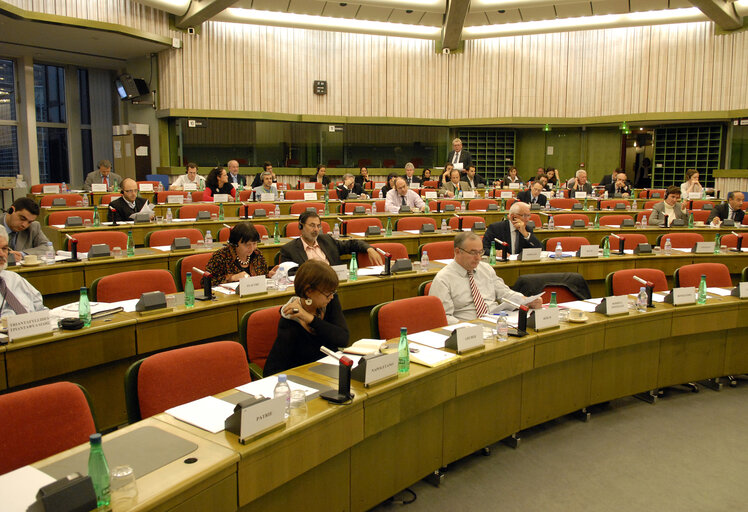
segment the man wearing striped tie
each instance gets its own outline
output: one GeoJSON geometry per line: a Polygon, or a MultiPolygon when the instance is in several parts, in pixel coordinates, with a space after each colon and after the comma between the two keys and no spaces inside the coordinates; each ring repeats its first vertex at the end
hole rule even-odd
{"type": "Polygon", "coordinates": [[[42,295],[30,284],[25,279],[15,272],[6,270],[9,251],[8,236],[5,230],[0,230],[0,317],[4,317],[10,315],[20,314],[47,309],[43,304],[42,295]]]}
{"type": "MultiPolygon", "coordinates": [[[[461,232],[454,237],[454,260],[438,272],[431,286],[429,295],[436,296],[442,301],[449,324],[472,320],[497,310],[502,299],[507,299],[517,303],[523,303],[526,298],[520,293],[512,291],[495,272],[489,264],[481,261],[483,246],[480,237],[472,232],[461,232]]],[[[526,305],[532,308],[542,308],[542,300],[539,298],[526,305]]]]}

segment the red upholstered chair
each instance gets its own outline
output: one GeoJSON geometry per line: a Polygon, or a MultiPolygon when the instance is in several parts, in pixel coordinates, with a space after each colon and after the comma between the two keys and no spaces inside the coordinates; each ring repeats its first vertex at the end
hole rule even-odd
{"type": "Polygon", "coordinates": [[[187,272],[192,272],[192,278],[194,289],[202,289],[201,275],[193,270],[193,266],[201,270],[205,270],[208,262],[214,253],[208,252],[188,256],[181,258],[177,261],[175,273],[178,278],[178,287],[179,291],[184,291],[187,272]]]}
{"type": "Polygon", "coordinates": [[[396,226],[396,230],[400,231],[407,230],[419,230],[423,224],[432,224],[436,229],[437,225],[435,220],[429,217],[413,216],[415,217],[404,217],[397,220],[396,226]]]}
{"type": "Polygon", "coordinates": [[[278,326],[280,319],[280,307],[274,306],[255,310],[248,312],[242,317],[240,331],[245,341],[247,355],[249,359],[249,366],[252,376],[261,379],[263,376],[264,366],[277,336],[278,326]]]}
{"type": "Polygon", "coordinates": [[[341,205],[341,213],[344,214],[349,213],[353,213],[356,207],[359,206],[363,207],[365,212],[367,209],[371,210],[371,204],[367,203],[351,202],[342,202],[341,205]]]}
{"type": "Polygon", "coordinates": [[[648,197],[654,199],[658,199],[662,200],[665,199],[666,189],[650,189],[648,192],[648,197]]]}
{"type": "Polygon", "coordinates": [[[204,203],[199,204],[193,204],[183,205],[179,208],[178,217],[181,219],[196,219],[199,211],[208,211],[211,215],[214,214],[219,215],[220,206],[216,204],[204,203]]]}
{"type": "Polygon", "coordinates": [[[610,226],[615,225],[619,226],[622,225],[623,221],[627,219],[633,220],[632,215],[601,215],[599,219],[600,226],[610,226]]]}
{"type": "Polygon", "coordinates": [[[590,245],[590,242],[586,238],[573,236],[569,237],[553,237],[543,240],[544,249],[548,251],[554,251],[558,242],[560,241],[563,251],[578,251],[582,245],[590,245]]]}
{"type": "Polygon", "coordinates": [[[91,286],[91,299],[100,302],[115,302],[139,298],[144,292],[159,291],[166,293],[176,293],[177,289],[173,275],[169,271],[160,269],[145,269],[108,275],[94,280],[91,286]]]}
{"type": "Polygon", "coordinates": [[[41,198],[40,205],[43,207],[49,207],[53,206],[54,200],[58,198],[62,198],[66,201],[66,206],[70,207],[74,207],[78,205],[78,203],[83,201],[81,194],[68,194],[54,194],[46,195],[41,198]]]}
{"type": "Polygon", "coordinates": [[[662,270],[646,268],[636,268],[634,269],[625,269],[610,273],[606,278],[606,285],[607,295],[616,295],[637,294],[642,285],[632,277],[636,276],[651,282],[654,284],[653,291],[665,291],[669,289],[666,276],[662,270]]]}
{"type": "MultiPolygon", "coordinates": [[[[462,219],[462,226],[463,230],[467,230],[471,229],[473,225],[477,222],[483,222],[485,225],[485,221],[484,217],[478,216],[473,216],[463,215],[459,217],[462,219]]],[[[451,217],[448,222],[450,229],[457,229],[459,225],[459,219],[456,217],[451,217]]]]}
{"type": "Polygon", "coordinates": [[[299,202],[291,205],[290,210],[290,214],[295,215],[299,215],[305,211],[310,207],[314,207],[317,211],[319,215],[324,215],[324,203],[320,202],[299,202]]]}
{"type": "Polygon", "coordinates": [[[107,205],[112,201],[120,197],[122,197],[122,194],[118,193],[114,193],[110,194],[105,194],[101,196],[101,201],[99,202],[103,205],[107,205]]]}
{"type": "MultiPolygon", "coordinates": [[[[230,234],[230,228],[224,227],[220,229],[218,236],[218,242],[227,242],[230,234]]],[[[268,232],[266,227],[260,224],[253,224],[259,235],[261,239],[268,236],[268,232]]]]}
{"type": "Polygon", "coordinates": [[[47,224],[51,226],[58,225],[64,225],[68,217],[77,216],[81,217],[84,221],[87,219],[93,221],[93,210],[69,210],[67,211],[60,211],[50,212],[47,218],[47,224]]]}
{"type": "Polygon", "coordinates": [[[418,295],[421,296],[428,296],[430,291],[431,286],[433,281],[427,281],[422,283],[421,283],[418,288],[418,295]]]}
{"type": "Polygon", "coordinates": [[[609,199],[607,200],[602,200],[600,203],[600,208],[603,209],[615,209],[616,205],[619,204],[627,204],[627,200],[625,199],[609,199]]]}
{"type": "Polygon", "coordinates": [[[191,192],[187,191],[179,191],[173,190],[171,191],[163,191],[157,192],[156,199],[157,197],[157,203],[162,204],[168,203],[168,197],[173,196],[179,196],[186,197],[191,192]]]}
{"type": "Polygon", "coordinates": [[[571,226],[574,220],[580,219],[585,222],[585,226],[589,226],[589,219],[587,215],[575,213],[571,213],[567,214],[557,214],[552,216],[554,220],[554,226],[571,226]]]}
{"type": "Polygon", "coordinates": [[[733,285],[729,270],[726,265],[719,263],[698,263],[681,266],[674,272],[674,286],[679,287],[698,287],[701,279],[701,275],[706,275],[706,282],[708,287],[732,287],[733,285]]]}
{"type": "MultiPolygon", "coordinates": [[[[616,233],[624,238],[624,249],[631,250],[635,249],[640,243],[648,243],[648,240],[645,235],[638,233],[616,233]]],[[[614,237],[610,237],[609,240],[610,251],[616,251],[620,250],[620,246],[621,240],[617,239],[614,237]]]]}
{"type": "MultiPolygon", "coordinates": [[[[453,205],[456,210],[461,207],[461,201],[456,200],[444,199],[439,199],[438,201],[440,210],[443,211],[447,205],[453,205]]],[[[429,203],[429,207],[431,211],[437,211],[437,201],[432,199],[429,203]]]]}
{"type": "Polygon", "coordinates": [[[328,192],[328,198],[331,199],[337,200],[338,198],[337,194],[337,190],[334,188],[330,188],[328,192]]]}
{"type": "Polygon", "coordinates": [[[314,187],[314,190],[319,190],[323,189],[323,187],[322,183],[318,182],[308,182],[306,183],[299,183],[300,188],[303,190],[310,190],[305,188],[305,186],[309,183],[313,183],[314,187]]]}
{"type": "Polygon", "coordinates": [[[284,195],[286,200],[304,200],[304,196],[305,192],[304,190],[288,190],[284,195]]]}
{"type": "Polygon", "coordinates": [[[486,211],[489,204],[493,204],[498,206],[498,201],[494,199],[471,199],[468,204],[468,209],[472,211],[486,211]]]}
{"type": "Polygon", "coordinates": [[[152,416],[173,407],[207,396],[216,394],[250,382],[251,378],[245,351],[241,344],[231,341],[216,342],[176,349],[156,354],[136,362],[127,371],[125,378],[126,406],[130,423],[152,416]]]}
{"type": "Polygon", "coordinates": [[[193,228],[177,228],[173,229],[166,229],[147,232],[144,240],[147,247],[155,247],[171,245],[175,238],[182,237],[190,238],[190,244],[196,244],[199,240],[203,240],[203,234],[199,229],[193,228]]]}
{"type": "MultiPolygon", "coordinates": [[[[291,222],[285,225],[285,237],[296,237],[300,236],[300,230],[297,222],[291,222]]],[[[328,222],[324,221],[321,221],[322,229],[324,233],[331,233],[331,228],[328,222]]]]}
{"type": "Polygon", "coordinates": [[[251,189],[246,189],[241,191],[237,191],[238,195],[237,200],[242,202],[246,202],[251,200],[253,192],[253,190],[251,189]]]}
{"type": "Polygon", "coordinates": [[[43,193],[43,190],[44,186],[50,186],[55,185],[61,189],[61,183],[39,183],[41,184],[32,185],[30,191],[33,194],[39,194],[43,193]]]}
{"type": "MultiPolygon", "coordinates": [[[[388,243],[379,243],[371,244],[373,248],[378,248],[391,254],[393,262],[398,259],[409,258],[409,256],[406,247],[400,243],[386,242],[388,243]]],[[[369,257],[368,253],[358,253],[357,255],[359,267],[363,267],[372,266],[372,263],[369,257]]]]}
{"type": "Polygon", "coordinates": [[[422,183],[422,187],[425,188],[435,189],[439,187],[439,184],[438,180],[427,180],[422,183]]]}
{"type": "MultiPolygon", "coordinates": [[[[78,252],[88,252],[93,244],[107,244],[111,250],[116,247],[118,247],[123,250],[127,248],[127,233],[116,231],[90,231],[80,232],[75,234],[74,238],[78,240],[78,252]]],[[[67,240],[67,250],[70,250],[71,246],[70,240],[67,240]]]]}
{"type": "Polygon", "coordinates": [[[406,327],[409,333],[413,333],[446,326],[447,320],[441,300],[437,297],[431,296],[419,296],[410,298],[401,299],[377,305],[371,310],[370,317],[371,336],[375,339],[388,339],[399,337],[401,327],[406,327]]]}
{"type": "Polygon", "coordinates": [[[576,199],[566,198],[555,198],[548,200],[551,207],[562,209],[568,209],[568,210],[572,209],[574,204],[580,203],[580,201],[576,199]]]}
{"type": "Polygon", "coordinates": [[[694,215],[693,216],[695,222],[706,222],[711,212],[710,210],[691,210],[690,213],[694,215]]]}
{"type": "Polygon", "coordinates": [[[543,226],[542,220],[538,214],[532,213],[529,220],[533,222],[537,228],[539,228],[543,226]]]}
{"type": "Polygon", "coordinates": [[[355,233],[364,233],[369,226],[376,226],[381,229],[383,228],[381,220],[377,218],[373,217],[367,217],[363,218],[355,218],[346,220],[347,232],[348,234],[355,233]]]}
{"type": "Polygon", "coordinates": [[[200,190],[196,191],[192,191],[190,192],[192,196],[192,202],[194,203],[198,203],[203,201],[203,197],[204,191],[198,191],[200,190]]]}
{"type": "Polygon", "coordinates": [[[648,194],[648,191],[646,190],[640,190],[638,193],[637,198],[647,198],[648,194]]]}
{"type": "Polygon", "coordinates": [[[375,203],[377,212],[385,212],[385,206],[386,200],[377,200],[373,202],[375,203]]]}
{"type": "MultiPolygon", "coordinates": [[[[729,248],[737,248],[737,244],[738,238],[736,235],[730,234],[722,236],[720,240],[720,244],[729,248]]],[[[748,248],[748,237],[745,237],[741,246],[741,248],[744,247],[748,248]]]]}
{"type": "Polygon", "coordinates": [[[70,382],[59,382],[0,395],[0,474],[17,469],[73,447],[87,442],[90,435],[96,432],[96,427],[84,389],[70,382]]]}
{"type": "Polygon", "coordinates": [[[556,294],[556,299],[557,303],[561,303],[570,302],[578,300],[578,297],[574,294],[567,288],[563,286],[546,286],[543,290],[543,294],[541,298],[544,305],[550,303],[551,295],[554,291],[556,294]]]}
{"type": "Polygon", "coordinates": [[[702,235],[698,233],[667,233],[669,234],[662,235],[659,240],[660,247],[664,247],[666,240],[670,239],[672,248],[679,249],[686,249],[690,250],[697,242],[703,242],[704,240],[702,235]]]}
{"type": "Polygon", "coordinates": [[[454,259],[454,242],[450,240],[448,241],[432,242],[424,244],[419,248],[419,256],[422,256],[423,252],[427,251],[429,256],[429,260],[442,259],[454,259]]]}
{"type": "Polygon", "coordinates": [[[708,203],[709,204],[713,204],[712,201],[706,200],[693,200],[688,202],[688,208],[694,210],[700,210],[704,209],[703,206],[708,203]]]}
{"type": "Polygon", "coordinates": [[[648,220],[652,215],[652,209],[648,209],[638,212],[636,216],[636,222],[640,224],[644,216],[646,216],[648,220]]]}
{"type": "Polygon", "coordinates": [[[644,209],[649,210],[651,210],[653,207],[655,205],[663,201],[661,200],[650,200],[646,202],[644,206],[644,209]]]}
{"type": "Polygon", "coordinates": [[[501,200],[501,193],[504,192],[511,192],[513,196],[517,196],[515,195],[521,190],[517,189],[492,189],[490,192],[490,197],[501,200]]]}

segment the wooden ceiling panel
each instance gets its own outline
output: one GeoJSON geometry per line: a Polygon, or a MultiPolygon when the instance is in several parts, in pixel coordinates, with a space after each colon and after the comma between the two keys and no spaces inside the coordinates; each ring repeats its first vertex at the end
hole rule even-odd
{"type": "Polygon", "coordinates": [[[598,15],[621,14],[629,12],[629,4],[628,0],[598,0],[591,2],[593,15],[598,15]]]}
{"type": "Polygon", "coordinates": [[[321,16],[341,18],[347,18],[354,19],[357,12],[360,6],[353,4],[349,4],[341,5],[341,2],[326,2],[321,16]]]}
{"type": "Polygon", "coordinates": [[[420,19],[422,18],[425,13],[423,11],[413,10],[393,9],[388,20],[389,22],[409,24],[414,25],[419,24],[420,19]]]}
{"type": "Polygon", "coordinates": [[[392,9],[380,7],[361,5],[356,15],[356,19],[371,21],[385,22],[389,19],[392,9]]]}
{"type": "Polygon", "coordinates": [[[469,13],[466,15],[465,22],[464,26],[479,26],[486,25],[490,24],[489,20],[485,13],[479,12],[475,12],[473,13],[469,13]]]}
{"type": "Polygon", "coordinates": [[[506,9],[504,13],[500,13],[496,10],[486,11],[485,14],[489,20],[490,24],[497,24],[512,23],[521,22],[522,20],[520,13],[518,9],[506,9]]]}
{"type": "Polygon", "coordinates": [[[291,0],[287,11],[295,14],[316,15],[321,15],[324,9],[325,3],[324,1],[316,0],[291,0]]]}
{"type": "Polygon", "coordinates": [[[555,5],[556,14],[558,18],[568,18],[590,16],[592,15],[592,11],[590,1],[585,2],[571,3],[560,3],[555,5]]]}
{"type": "Polygon", "coordinates": [[[647,11],[660,10],[668,9],[668,0],[629,0],[630,4],[630,10],[633,12],[647,11]]]}
{"type": "Polygon", "coordinates": [[[523,21],[535,21],[556,19],[556,13],[553,5],[549,5],[543,6],[519,8],[522,20],[523,21]]]}

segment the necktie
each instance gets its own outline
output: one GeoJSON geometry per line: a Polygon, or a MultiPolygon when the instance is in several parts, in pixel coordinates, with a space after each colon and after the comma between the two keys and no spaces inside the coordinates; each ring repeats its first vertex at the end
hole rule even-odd
{"type": "Polygon", "coordinates": [[[459,160],[460,152],[455,152],[454,159],[453,157],[453,162],[454,164],[459,163],[459,160]]]}
{"type": "Polygon", "coordinates": [[[734,220],[735,218],[735,210],[731,209],[733,208],[728,207],[729,210],[728,219],[734,220]]]}
{"type": "Polygon", "coordinates": [[[520,247],[520,232],[516,230],[515,229],[514,243],[513,250],[512,254],[517,254],[521,251],[519,251],[520,247]]]}
{"type": "Polygon", "coordinates": [[[407,206],[407,205],[406,201],[405,196],[401,196],[402,204],[403,206],[407,206]]]}
{"type": "Polygon", "coordinates": [[[107,177],[103,177],[103,184],[107,185],[107,187],[109,186],[108,179],[107,177]]]}
{"type": "Polygon", "coordinates": [[[474,271],[468,273],[469,282],[472,296],[476,309],[478,319],[479,318],[488,314],[488,309],[484,300],[478,289],[473,277],[474,271]]]}
{"type": "Polygon", "coordinates": [[[12,292],[13,291],[8,290],[5,280],[0,277],[0,295],[2,295],[7,303],[16,314],[23,314],[28,313],[26,309],[12,292]]]}
{"type": "Polygon", "coordinates": [[[17,237],[18,233],[14,231],[12,231],[9,235],[9,245],[12,250],[15,250],[16,246],[17,237]]]}

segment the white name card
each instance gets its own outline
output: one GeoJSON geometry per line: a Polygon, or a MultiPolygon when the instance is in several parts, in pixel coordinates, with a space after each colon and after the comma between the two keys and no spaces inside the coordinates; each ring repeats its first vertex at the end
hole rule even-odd
{"type": "Polygon", "coordinates": [[[339,281],[347,281],[349,276],[349,273],[348,268],[345,264],[341,264],[339,265],[335,265],[331,267],[336,273],[338,277],[339,281]]]}
{"type": "Polygon", "coordinates": [[[317,198],[317,194],[314,192],[305,192],[304,195],[304,199],[305,201],[312,200],[316,200],[317,198]]]}
{"type": "Polygon", "coordinates": [[[316,187],[316,183],[312,182],[308,183],[304,183],[303,185],[303,189],[306,190],[314,190],[316,187]]]}
{"type": "Polygon", "coordinates": [[[482,326],[476,325],[475,326],[456,328],[445,342],[445,347],[455,350],[459,354],[484,346],[483,334],[483,330],[482,326]]]}
{"type": "Polygon", "coordinates": [[[424,197],[430,199],[437,199],[437,192],[433,190],[429,190],[424,193],[424,197]]]}
{"type": "Polygon", "coordinates": [[[181,195],[168,195],[167,198],[167,203],[174,204],[183,204],[184,202],[185,197],[184,196],[180,194],[181,195]]]}
{"type": "Polygon", "coordinates": [[[42,191],[43,193],[48,194],[53,194],[60,193],[60,187],[57,185],[44,185],[42,191]]]}
{"type": "Polygon", "coordinates": [[[558,326],[559,324],[559,313],[558,308],[547,308],[545,309],[532,310],[532,315],[528,320],[528,325],[536,330],[542,330],[558,326]]]}
{"type": "Polygon", "coordinates": [[[706,253],[710,254],[714,253],[715,249],[715,241],[709,242],[697,242],[694,248],[693,252],[698,253],[706,253]]]}
{"type": "Polygon", "coordinates": [[[520,187],[520,183],[518,182],[512,182],[514,183],[509,183],[508,187],[510,188],[508,189],[519,189],[520,187]]]}
{"type": "Polygon", "coordinates": [[[598,246],[589,244],[590,245],[584,245],[580,246],[579,253],[579,257],[584,258],[594,258],[598,257],[599,252],[598,251],[598,246]]]}
{"type": "Polygon", "coordinates": [[[748,282],[740,282],[738,286],[734,288],[731,294],[732,296],[736,296],[742,299],[748,299],[748,282]]]}
{"type": "Polygon", "coordinates": [[[107,185],[103,183],[95,183],[91,185],[91,191],[94,192],[107,192],[107,185]]]}
{"type": "Polygon", "coordinates": [[[472,199],[476,197],[475,191],[464,191],[462,194],[464,199],[472,199]]]}
{"type": "Polygon", "coordinates": [[[549,191],[541,191],[541,194],[545,196],[548,200],[549,199],[553,198],[553,192],[549,191]]]}
{"type": "Polygon", "coordinates": [[[271,429],[277,425],[285,422],[284,416],[286,401],[285,397],[278,397],[258,403],[249,407],[242,409],[241,414],[241,418],[240,439],[246,439],[271,429]]]}
{"type": "Polygon", "coordinates": [[[696,293],[695,287],[681,287],[679,288],[673,288],[672,293],[673,305],[675,306],[693,304],[696,302],[695,292],[696,293]]]}
{"type": "Polygon", "coordinates": [[[262,193],[260,196],[261,201],[266,202],[273,202],[275,199],[275,194],[271,192],[272,193],[262,193]]]}
{"type": "Polygon", "coordinates": [[[197,184],[193,183],[186,183],[183,188],[186,191],[197,191],[197,184]]]}
{"type": "Polygon", "coordinates": [[[391,353],[378,355],[366,360],[364,380],[364,385],[367,387],[376,383],[394,376],[397,374],[398,366],[398,354],[396,351],[391,353]]]}
{"type": "Polygon", "coordinates": [[[513,197],[513,193],[510,191],[502,191],[500,194],[500,198],[504,199],[508,199],[513,197]]]}
{"type": "Polygon", "coordinates": [[[214,194],[213,199],[214,203],[220,203],[229,202],[230,200],[230,195],[228,194],[214,194]]]}
{"type": "Polygon", "coordinates": [[[602,313],[609,316],[611,315],[628,314],[628,296],[613,296],[605,297],[598,307],[596,308],[596,312],[602,313]]]}
{"type": "Polygon", "coordinates": [[[688,199],[691,200],[697,199],[701,199],[702,193],[700,192],[690,192],[688,195],[688,199]]]}
{"type": "Polygon", "coordinates": [[[539,261],[541,256],[541,248],[526,248],[522,250],[519,259],[522,261],[539,261]]]}
{"type": "Polygon", "coordinates": [[[586,199],[587,197],[587,193],[584,191],[576,191],[575,194],[575,198],[578,199],[586,199]]]}
{"type": "Polygon", "coordinates": [[[140,184],[138,185],[140,193],[141,192],[152,192],[154,191],[152,183],[149,183],[145,184],[140,184]]]}
{"type": "Polygon", "coordinates": [[[241,297],[257,294],[264,293],[267,291],[267,283],[264,275],[259,275],[240,279],[239,284],[237,287],[237,294],[241,297]]]}
{"type": "Polygon", "coordinates": [[[52,327],[50,323],[50,314],[48,309],[43,311],[34,312],[18,315],[11,315],[7,316],[8,324],[8,337],[11,342],[21,338],[52,332],[52,327]]]}

